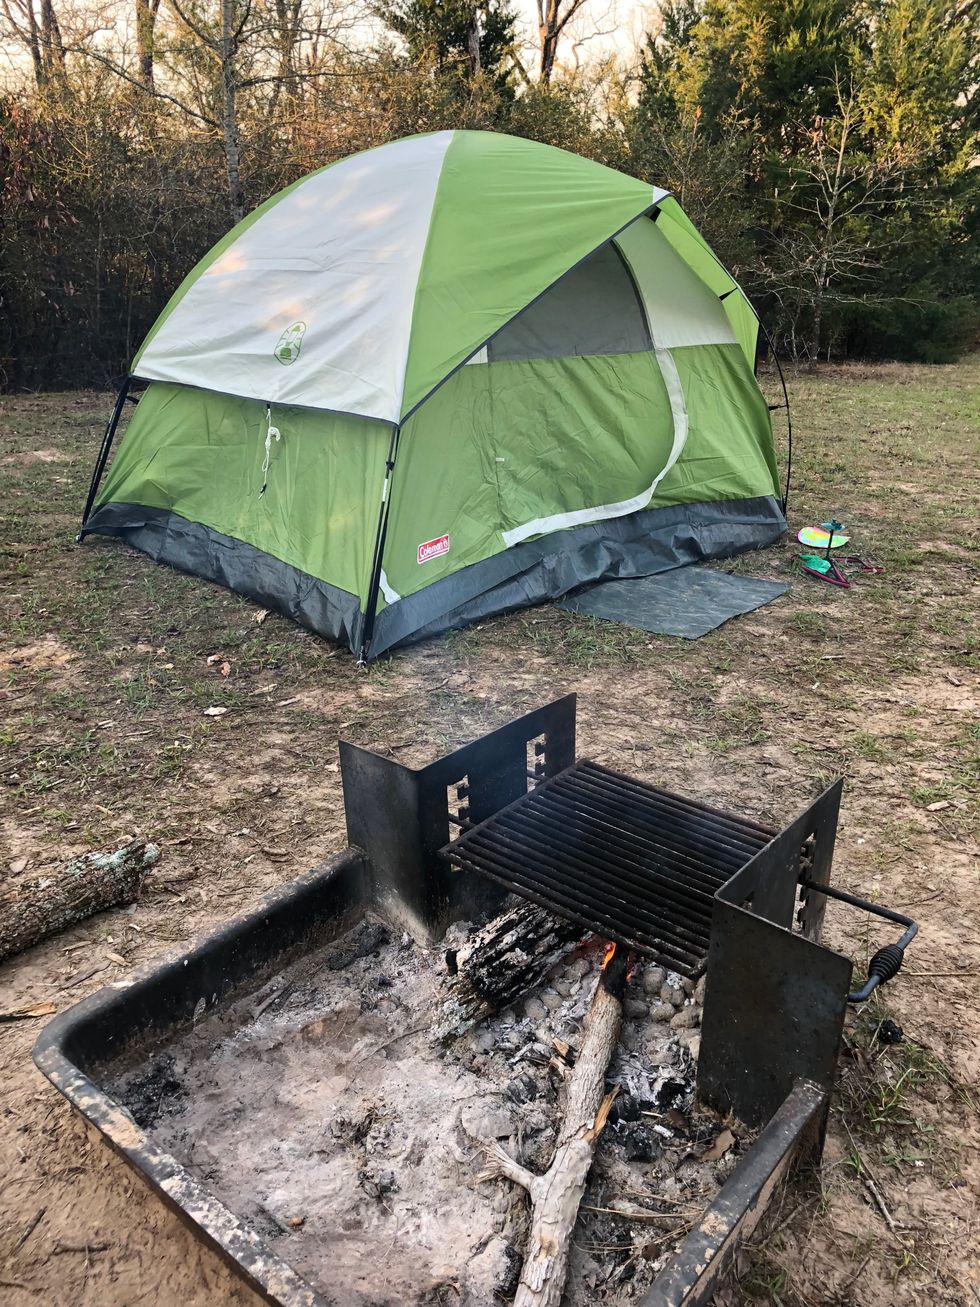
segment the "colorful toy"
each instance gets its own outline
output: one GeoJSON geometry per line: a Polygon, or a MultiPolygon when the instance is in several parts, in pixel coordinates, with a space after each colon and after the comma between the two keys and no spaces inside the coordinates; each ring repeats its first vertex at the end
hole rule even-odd
{"type": "Polygon", "coordinates": [[[850,555],[852,556],[845,556],[842,560],[844,564],[856,568],[863,573],[868,574],[883,574],[886,568],[872,556],[865,558],[858,556],[850,555]]]}
{"type": "Polygon", "coordinates": [[[830,558],[831,549],[837,544],[845,543],[848,537],[836,535],[843,529],[843,524],[832,518],[831,522],[824,523],[819,531],[815,528],[804,528],[799,534],[798,539],[803,540],[804,534],[824,537],[825,555],[805,554],[800,556],[801,565],[806,572],[818,579],[841,588],[850,588],[850,582],[844,574],[830,558]]]}
{"type": "Polygon", "coordinates": [[[803,570],[818,579],[842,588],[850,588],[850,582],[833,561],[816,555],[808,554],[801,554],[800,561],[803,570]]]}
{"type": "Polygon", "coordinates": [[[800,543],[805,545],[812,549],[837,548],[847,543],[850,537],[843,533],[843,523],[826,523],[818,527],[805,527],[800,530],[797,537],[800,543]],[[833,526],[834,530],[829,529],[833,526]]]}

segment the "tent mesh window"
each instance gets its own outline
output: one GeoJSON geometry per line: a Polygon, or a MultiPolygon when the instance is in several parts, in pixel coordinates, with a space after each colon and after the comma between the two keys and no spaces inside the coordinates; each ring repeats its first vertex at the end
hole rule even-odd
{"type": "Polygon", "coordinates": [[[588,257],[490,340],[485,357],[488,363],[579,356],[629,354],[652,350],[652,343],[640,298],[630,273],[615,246],[610,242],[588,257]]]}

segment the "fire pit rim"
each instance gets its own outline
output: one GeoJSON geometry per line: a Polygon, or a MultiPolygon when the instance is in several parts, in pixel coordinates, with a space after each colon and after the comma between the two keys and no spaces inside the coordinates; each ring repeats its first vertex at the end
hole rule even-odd
{"type": "MultiPolygon", "coordinates": [[[[31,1051],[34,1064],[89,1126],[96,1128],[113,1150],[134,1169],[178,1216],[266,1301],[291,1307],[330,1307],[332,1300],[315,1291],[299,1274],[173,1156],[157,1146],[151,1132],[138,1125],[127,1107],[93,1080],[88,1071],[137,1040],[131,1009],[142,995],[152,1002],[155,995],[168,994],[175,979],[186,985],[189,975],[213,973],[216,958],[222,955],[239,966],[213,978],[199,1013],[197,1006],[184,1018],[192,1022],[249,979],[244,954],[235,947],[255,931],[279,931],[288,937],[293,922],[294,948],[309,944],[310,931],[300,938],[295,923],[314,921],[314,912],[297,912],[301,900],[310,906],[326,896],[354,908],[367,906],[362,892],[366,859],[360,850],[349,848],[266,895],[253,907],[200,938],[191,949],[163,963],[150,963],[133,977],[108,984],[51,1020],[40,1033],[31,1051]],[[104,1042],[85,1056],[85,1043],[93,1037],[104,1042]],[[113,1026],[127,1035],[112,1047],[113,1026]]],[[[169,1035],[183,1022],[176,1021],[165,1026],[169,1035]]],[[[283,956],[270,954],[278,968],[283,956]]]]}

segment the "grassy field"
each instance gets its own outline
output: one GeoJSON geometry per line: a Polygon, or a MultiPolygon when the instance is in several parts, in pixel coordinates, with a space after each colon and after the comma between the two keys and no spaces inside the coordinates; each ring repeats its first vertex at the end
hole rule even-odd
{"type": "MultiPolygon", "coordinates": [[[[601,761],[769,820],[786,821],[835,775],[847,777],[835,873],[838,883],[919,917],[922,929],[899,979],[851,1020],[823,1167],[788,1190],[773,1231],[739,1262],[737,1282],[719,1301],[785,1304],[980,1304],[978,1119],[980,924],[980,625],[977,620],[980,513],[980,357],[949,367],[849,367],[791,380],[798,438],[792,528],[835,514],[849,525],[856,550],[875,553],[888,569],[839,593],[798,573],[793,539],[737,562],[745,573],[793,580],[784,598],[691,644],[542,608],[518,613],[405,650],[358,672],[351,656],[229,593],[156,565],[115,542],[73,540],[109,397],[95,393],[3,398],[0,503],[0,878],[55,868],[70,855],[140,833],[162,845],[163,855],[135,909],[104,914],[0,967],[0,1010],[46,1002],[61,1008],[167,954],[343,845],[343,820],[335,740],[340,736],[420,762],[569,689],[579,691],[580,750],[601,761]],[[886,1012],[905,1029],[905,1042],[886,1047],[874,1035],[886,1012]]],[[[0,1025],[3,1184],[0,1189],[0,1296],[9,1304],[253,1303],[253,1298],[74,1121],[28,1060],[39,1021],[0,1025]]],[[[828,912],[829,940],[863,964],[888,933],[853,911],[828,912]]]]}

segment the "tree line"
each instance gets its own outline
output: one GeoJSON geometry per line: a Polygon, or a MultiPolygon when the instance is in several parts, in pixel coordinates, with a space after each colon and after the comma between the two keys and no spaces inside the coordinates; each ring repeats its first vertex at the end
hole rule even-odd
{"type": "Polygon", "coordinates": [[[0,101],[0,389],[102,385],[121,375],[156,315],[194,262],[248,210],[304,173],[356,151],[411,133],[459,127],[511,132],[561,146],[671,189],[754,300],[780,353],[801,362],[860,356],[948,361],[980,339],[980,0],[664,0],[654,28],[636,53],[589,54],[588,34],[601,24],[597,0],[537,0],[535,40],[522,39],[512,0],[118,0],[0,0],[0,43],[9,56],[0,101]]]}

